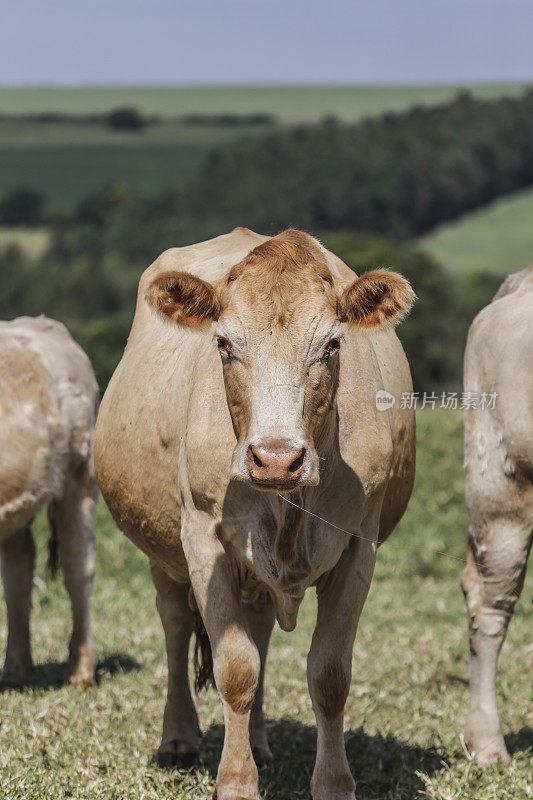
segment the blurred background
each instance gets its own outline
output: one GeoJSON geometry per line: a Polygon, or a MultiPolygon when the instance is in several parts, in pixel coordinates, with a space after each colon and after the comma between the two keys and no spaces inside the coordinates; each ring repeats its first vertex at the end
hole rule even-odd
{"type": "Polygon", "coordinates": [[[43,313],[63,321],[92,358],[102,390],[119,360],[131,323],[139,275],[163,250],[218,235],[240,224],[271,235],[291,225],[310,231],[356,270],[391,266],[410,278],[420,301],[400,331],[419,391],[460,388],[462,354],[468,325],[506,276],[533,261],[533,63],[530,39],[533,6],[521,0],[443,0],[437,4],[421,0],[326,3],[272,0],[267,4],[236,0],[189,2],[117,0],[87,4],[57,0],[44,4],[22,0],[3,9],[0,51],[0,318],[43,313]]]}

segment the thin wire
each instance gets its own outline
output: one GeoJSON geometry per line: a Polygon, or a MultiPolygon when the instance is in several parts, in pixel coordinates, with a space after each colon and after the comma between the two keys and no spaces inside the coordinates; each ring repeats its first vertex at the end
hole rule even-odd
{"type": "MultiPolygon", "coordinates": [[[[314,513],[285,497],[278,492],[276,496],[303,512],[319,520],[325,524],[341,532],[358,539],[378,545],[378,540],[368,538],[343,528],[314,513]]],[[[433,553],[459,562],[463,564],[468,564],[467,559],[439,550],[434,550],[433,553]]],[[[416,545],[406,545],[395,542],[389,544],[413,549],[420,550],[423,549],[416,545]]],[[[475,561],[470,562],[483,570],[487,570],[487,566],[475,561]]],[[[517,601],[521,598],[519,594],[512,592],[512,595],[517,601]]]]}
{"type": "MultiPolygon", "coordinates": [[[[300,506],[277,492],[278,497],[296,508],[313,517],[321,521],[327,525],[336,529],[337,530],[355,538],[371,543],[378,544],[378,540],[365,537],[359,534],[347,530],[333,523],[301,506],[300,506]]],[[[464,558],[441,551],[432,551],[435,553],[461,562],[462,563],[467,563],[464,558]]],[[[406,545],[414,549],[422,549],[415,545],[406,545]]],[[[392,545],[400,546],[399,543],[393,542],[392,545]]],[[[477,566],[482,566],[481,564],[477,564],[477,566]]]]}
{"type": "MultiPolygon", "coordinates": [[[[277,496],[284,501],[305,513],[319,520],[325,524],[341,532],[358,539],[374,544],[378,544],[377,540],[368,538],[361,535],[345,529],[333,523],[301,506],[285,497],[278,492],[277,496]]],[[[488,745],[475,753],[470,753],[464,741],[462,733],[460,738],[463,748],[470,759],[473,760],[475,755],[479,755],[492,745],[488,745]]],[[[462,563],[468,563],[466,559],[441,551],[432,551],[436,554],[444,556],[462,563]]],[[[414,549],[422,549],[415,545],[406,545],[414,549]]],[[[473,561],[472,563],[479,567],[484,567],[480,563],[473,561]]],[[[513,592],[513,596],[518,600],[521,599],[519,595],[513,592]]]]}

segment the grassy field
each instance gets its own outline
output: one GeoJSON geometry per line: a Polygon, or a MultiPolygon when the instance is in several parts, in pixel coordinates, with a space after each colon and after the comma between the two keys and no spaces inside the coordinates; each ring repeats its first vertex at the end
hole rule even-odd
{"type": "MultiPolygon", "coordinates": [[[[353,120],[385,111],[401,111],[414,104],[439,103],[449,101],[462,87],[458,86],[323,86],[241,86],[141,87],[83,87],[61,88],[46,87],[24,88],[0,87],[0,114],[33,114],[54,112],[68,114],[104,113],[119,106],[133,106],[148,115],[179,116],[192,113],[232,113],[243,114],[261,112],[272,113],[284,121],[313,121],[331,113],[344,120],[353,120]]],[[[468,87],[477,97],[486,98],[520,94],[526,84],[488,84],[468,87]]]]}
{"type": "MultiPolygon", "coordinates": [[[[349,122],[388,111],[401,111],[413,105],[442,103],[451,99],[461,88],[456,86],[380,87],[350,86],[310,86],[234,87],[182,87],[62,88],[0,88],[0,192],[19,187],[34,188],[43,193],[49,210],[69,212],[80,199],[109,183],[126,182],[134,186],[160,190],[180,187],[197,172],[210,148],[231,139],[265,131],[269,126],[249,127],[210,125],[193,126],[180,123],[177,118],[190,114],[248,114],[258,112],[273,114],[278,125],[300,122],[313,123],[330,114],[349,122]],[[162,117],[138,133],[115,132],[102,123],[81,120],[53,121],[28,120],[13,116],[58,113],[76,115],[101,114],[120,106],[132,106],[149,115],[162,117]]],[[[525,84],[503,84],[468,87],[475,96],[487,98],[520,94],[525,84]]]]}
{"type": "Polygon", "coordinates": [[[208,146],[200,144],[146,144],[134,142],[127,145],[88,145],[0,146],[0,161],[1,189],[8,189],[21,187],[35,189],[43,193],[49,209],[70,212],[79,201],[107,185],[119,183],[160,191],[170,188],[181,188],[199,169],[208,151],[208,146]]]}
{"type": "MultiPolygon", "coordinates": [[[[419,412],[419,453],[417,482],[409,511],[392,539],[380,551],[374,582],[362,618],[354,656],[352,685],[346,711],[347,749],[359,800],[512,800],[532,798],[531,774],[533,741],[530,680],[532,575],[528,580],[510,628],[501,663],[499,689],[502,722],[513,760],[507,772],[492,767],[483,774],[464,756],[460,736],[467,700],[468,653],[464,604],[458,584],[467,525],[463,497],[461,417],[453,412],[419,412]]],[[[46,579],[44,564],[45,525],[39,521],[40,559],[35,585],[33,627],[36,668],[29,689],[1,696],[2,746],[0,753],[0,796],[9,800],[161,800],[165,798],[205,800],[211,796],[223,735],[221,709],[213,690],[199,698],[204,769],[195,773],[162,772],[151,763],[159,740],[166,685],[164,646],[146,559],[116,531],[103,504],[97,516],[98,570],[93,606],[95,635],[100,657],[98,688],[74,693],[65,687],[69,612],[64,589],[46,579]]],[[[275,766],[261,771],[261,786],[266,800],[308,799],[316,732],[305,680],[305,660],[313,627],[315,603],[309,592],[295,633],[274,632],[267,674],[265,705],[275,766]]]]}
{"type": "Polygon", "coordinates": [[[501,200],[484,209],[463,216],[454,223],[440,227],[426,237],[419,240],[418,244],[455,272],[462,273],[477,271],[488,271],[500,274],[508,274],[519,270],[533,263],[533,190],[529,190],[501,200]]]}

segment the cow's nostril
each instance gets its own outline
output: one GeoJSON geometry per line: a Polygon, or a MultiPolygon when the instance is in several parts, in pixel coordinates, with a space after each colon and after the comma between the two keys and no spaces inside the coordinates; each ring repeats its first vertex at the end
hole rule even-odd
{"type": "Polygon", "coordinates": [[[254,451],[252,446],[250,446],[250,450],[252,454],[255,465],[259,468],[263,468],[263,464],[262,462],[259,458],[254,451]]]}
{"type": "Polygon", "coordinates": [[[302,449],[300,454],[289,466],[289,472],[296,472],[302,467],[304,459],[305,453],[305,449],[302,449]]]}

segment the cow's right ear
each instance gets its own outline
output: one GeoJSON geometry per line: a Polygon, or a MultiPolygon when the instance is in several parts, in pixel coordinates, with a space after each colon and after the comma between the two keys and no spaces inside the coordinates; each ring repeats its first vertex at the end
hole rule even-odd
{"type": "Polygon", "coordinates": [[[192,274],[184,272],[170,272],[158,276],[149,284],[146,295],[147,301],[161,313],[178,324],[190,327],[201,327],[219,319],[221,309],[217,289],[211,284],[192,274]]]}

